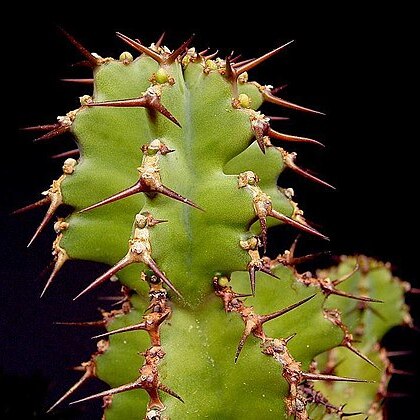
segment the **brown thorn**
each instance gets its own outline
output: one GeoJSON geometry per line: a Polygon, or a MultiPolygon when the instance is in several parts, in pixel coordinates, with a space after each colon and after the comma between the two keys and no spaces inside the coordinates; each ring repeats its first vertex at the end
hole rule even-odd
{"type": "Polygon", "coordinates": [[[82,377],[61,396],[45,413],[49,413],[62,402],[75,392],[78,389],[89,379],[95,376],[94,371],[94,367],[85,367],[85,372],[82,377]]]}
{"type": "Polygon", "coordinates": [[[391,374],[406,376],[415,376],[415,373],[411,371],[402,370],[393,368],[391,368],[390,371],[391,374]]]}
{"type": "Polygon", "coordinates": [[[251,290],[252,296],[255,296],[256,284],[256,266],[254,265],[250,265],[248,269],[250,281],[251,290]]]}
{"type": "Polygon", "coordinates": [[[323,115],[325,115],[325,113],[308,108],[301,106],[282,99],[273,95],[269,89],[265,89],[262,93],[265,100],[268,102],[285,107],[286,108],[290,108],[295,110],[308,112],[323,115]]]}
{"type": "Polygon", "coordinates": [[[175,287],[172,283],[163,273],[159,268],[154,260],[150,257],[145,262],[146,265],[153,271],[155,275],[163,281],[179,298],[183,299],[183,297],[181,294],[175,287]]]}
{"type": "Polygon", "coordinates": [[[394,357],[405,356],[413,354],[413,351],[407,350],[403,350],[401,351],[387,351],[386,354],[387,357],[394,357]]]}
{"type": "Polygon", "coordinates": [[[234,363],[236,364],[241,352],[248,337],[252,332],[253,325],[247,324],[246,323],[244,331],[240,340],[235,354],[234,363]]]}
{"type": "Polygon", "coordinates": [[[342,419],[344,417],[349,417],[357,415],[363,414],[363,412],[351,412],[349,413],[343,412],[342,411],[340,415],[342,419]]]}
{"type": "Polygon", "coordinates": [[[37,142],[50,139],[56,137],[69,131],[70,131],[70,126],[68,125],[59,125],[58,127],[39,137],[32,141],[37,142]]]}
{"type": "Polygon", "coordinates": [[[86,58],[88,62],[91,67],[95,67],[99,65],[99,60],[88,50],[71,35],[62,28],[58,26],[58,28],[63,35],[69,40],[71,44],[73,44],[80,53],[86,58]]]}
{"type": "Polygon", "coordinates": [[[69,259],[66,253],[62,252],[57,253],[57,258],[55,262],[53,270],[46,283],[41,293],[40,298],[42,298],[47,290],[55,279],[56,276],[60,270],[63,266],[65,262],[69,259]]]}
{"type": "Polygon", "coordinates": [[[183,203],[202,211],[204,211],[205,210],[190,200],[184,197],[167,187],[163,185],[159,185],[155,190],[152,191],[156,191],[168,197],[176,200],[183,203]]]}
{"type": "Polygon", "coordinates": [[[109,331],[105,333],[101,334],[91,337],[91,339],[95,339],[104,337],[116,334],[127,332],[142,330],[146,329],[145,323],[139,323],[141,324],[137,324],[109,331]]]}
{"type": "Polygon", "coordinates": [[[291,154],[287,154],[284,160],[286,166],[292,170],[296,173],[312,181],[320,184],[326,187],[335,190],[337,189],[334,186],[306,171],[295,164],[295,156],[297,155],[291,154]]]}
{"type": "Polygon", "coordinates": [[[90,78],[81,79],[73,78],[62,78],[64,79],[60,79],[60,81],[68,83],[86,84],[92,84],[94,83],[94,79],[90,78]]]}
{"type": "Polygon", "coordinates": [[[420,294],[420,288],[412,288],[412,287],[405,293],[414,294],[420,294]]]}
{"type": "Polygon", "coordinates": [[[32,126],[20,128],[20,131],[49,131],[54,130],[60,127],[62,125],[59,123],[55,123],[53,124],[46,124],[44,125],[32,126]]]}
{"type": "Polygon", "coordinates": [[[272,208],[268,214],[268,215],[277,219],[278,220],[304,231],[312,234],[326,240],[329,240],[329,238],[321,233],[317,230],[309,225],[303,224],[292,219],[280,213],[273,209],[272,208]]]}
{"type": "Polygon", "coordinates": [[[267,118],[268,118],[272,121],[286,121],[290,119],[289,117],[275,116],[267,116],[267,118]]]}
{"type": "Polygon", "coordinates": [[[355,354],[364,360],[369,364],[378,370],[380,370],[379,369],[376,364],[375,364],[366,356],[362,353],[356,348],[351,344],[352,343],[348,341],[346,342],[345,342],[341,345],[347,348],[355,354]]]}
{"type": "Polygon", "coordinates": [[[44,206],[52,202],[49,196],[47,196],[42,199],[36,202],[26,206],[18,209],[12,212],[11,215],[15,215],[20,214],[33,209],[44,206]]]}
{"type": "Polygon", "coordinates": [[[74,149],[69,151],[68,151],[57,154],[51,156],[52,159],[58,159],[70,157],[74,157],[79,155],[80,153],[79,149],[74,149]]]}
{"type": "MultiPolygon", "coordinates": [[[[255,59],[253,58],[249,59],[247,59],[240,62],[234,62],[233,67],[236,68],[248,63],[249,63],[255,59]]],[[[232,59],[231,58],[231,63],[233,63],[232,59]]],[[[239,55],[238,57],[240,57],[239,55]]]]}
{"type": "Polygon", "coordinates": [[[70,405],[76,404],[90,400],[100,398],[106,396],[114,395],[123,392],[129,391],[134,389],[141,388],[141,384],[138,381],[127,384],[105,391],[96,394],[71,402],[70,401],[70,405]]]}
{"type": "Polygon", "coordinates": [[[57,202],[51,201],[51,203],[44,217],[35,232],[27,245],[27,249],[31,246],[34,241],[43,230],[54,215],[54,214],[57,209],[61,204],[61,202],[57,202]]]}
{"type": "Polygon", "coordinates": [[[147,191],[139,180],[137,183],[130,187],[105,199],[100,201],[85,208],[79,211],[79,213],[83,213],[94,209],[99,207],[128,197],[137,193],[147,191]]]}
{"type": "Polygon", "coordinates": [[[158,96],[154,95],[147,94],[143,96],[138,98],[117,100],[113,101],[95,102],[91,102],[86,105],[92,107],[98,106],[113,107],[143,107],[148,109],[152,109],[160,113],[171,121],[179,127],[181,127],[180,123],[177,120],[170,112],[167,108],[163,106],[158,96]]]}
{"type": "Polygon", "coordinates": [[[284,341],[286,344],[298,334],[296,333],[294,333],[292,334],[286,338],[285,337],[284,341]]]}
{"type": "Polygon", "coordinates": [[[301,237],[301,233],[300,235],[299,233],[293,242],[290,248],[289,252],[290,258],[294,259],[294,253],[295,255],[297,245],[301,237]]]}
{"type": "Polygon", "coordinates": [[[391,392],[387,392],[384,398],[411,398],[411,395],[406,393],[391,392]]]}
{"type": "Polygon", "coordinates": [[[194,33],[189,39],[185,41],[182,45],[175,50],[164,60],[166,65],[167,64],[171,64],[175,62],[177,58],[183,54],[189,47],[195,35],[194,33]]]}
{"type": "Polygon", "coordinates": [[[55,325],[72,326],[90,327],[91,326],[99,327],[104,326],[107,322],[107,321],[103,319],[101,320],[96,321],[78,322],[65,322],[57,321],[59,322],[54,322],[55,325]]]}
{"type": "Polygon", "coordinates": [[[207,54],[209,52],[210,48],[209,46],[208,48],[207,48],[203,50],[198,53],[199,56],[203,56],[206,60],[208,58],[204,56],[206,55],[204,54],[207,54]]]}
{"type": "Polygon", "coordinates": [[[74,298],[73,297],[74,302],[76,300],[86,293],[95,288],[110,278],[123,268],[129,265],[134,261],[127,255],[124,257],[112,267],[102,275],[94,281],[74,298]]]}
{"type": "Polygon", "coordinates": [[[163,59],[161,55],[147,47],[143,45],[138,40],[138,42],[126,36],[119,32],[116,32],[117,37],[124,41],[124,42],[132,47],[138,51],[145,54],[153,59],[159,63],[162,63],[163,59]]]}
{"type": "Polygon", "coordinates": [[[267,222],[266,217],[259,217],[259,219],[261,230],[261,236],[263,248],[264,255],[266,254],[267,242],[267,222]]]}
{"type": "Polygon", "coordinates": [[[285,84],[281,85],[275,88],[271,89],[271,93],[274,95],[275,95],[282,91],[288,87],[288,84],[285,84]]]}
{"type": "Polygon", "coordinates": [[[155,43],[155,47],[158,48],[160,47],[165,37],[166,33],[164,31],[159,38],[155,43]]]}
{"type": "MultiPolygon", "coordinates": [[[[293,304],[287,307],[273,313],[266,315],[262,315],[259,317],[261,324],[263,324],[284,314],[298,307],[312,299],[317,295],[315,294],[312,295],[293,304]]],[[[294,335],[289,338],[289,340],[294,337],[294,335]]]]}
{"type": "Polygon", "coordinates": [[[314,380],[333,381],[353,382],[360,383],[375,383],[375,381],[345,377],[343,377],[332,375],[322,374],[312,373],[302,372],[301,374],[304,379],[314,381],[314,380]]]}
{"type": "Polygon", "coordinates": [[[184,400],[176,393],[164,384],[160,383],[158,386],[158,389],[174,397],[183,403],[184,403],[184,400]]]}
{"type": "MultiPolygon", "coordinates": [[[[219,52],[219,50],[216,50],[215,52],[205,57],[206,60],[210,60],[217,56],[219,52]]],[[[200,54],[201,56],[201,53],[200,54]]]]}
{"type": "Polygon", "coordinates": [[[252,69],[260,64],[278,53],[289,45],[295,41],[292,40],[281,46],[269,52],[254,60],[249,63],[245,64],[240,67],[236,69],[238,75],[244,72],[248,71],[252,69]]]}
{"type": "Polygon", "coordinates": [[[259,271],[263,271],[262,272],[269,275],[274,278],[279,279],[281,278],[279,277],[273,273],[270,269],[263,266],[260,269],[259,267],[259,271]]]}
{"type": "Polygon", "coordinates": [[[233,97],[236,98],[238,97],[238,88],[237,77],[238,75],[235,69],[232,67],[231,62],[229,57],[226,57],[225,61],[226,71],[225,75],[228,80],[233,84],[233,97]]]}
{"type": "Polygon", "coordinates": [[[384,301],[364,296],[359,296],[348,293],[341,290],[335,289],[327,289],[329,288],[325,289],[324,290],[327,295],[333,294],[334,295],[345,297],[356,300],[364,302],[384,303],[384,301]]]}
{"type": "Polygon", "coordinates": [[[336,286],[342,283],[352,277],[359,269],[359,264],[356,264],[352,271],[337,279],[333,281],[332,282],[333,285],[336,286]]]}
{"type": "Polygon", "coordinates": [[[289,265],[293,265],[291,266],[297,265],[311,261],[315,259],[324,256],[329,255],[332,253],[329,251],[324,251],[322,252],[321,252],[310,254],[303,256],[294,258],[290,258],[289,263],[289,265]]]}
{"type": "Polygon", "coordinates": [[[278,132],[278,131],[271,129],[273,128],[268,127],[266,134],[272,138],[274,138],[280,140],[289,142],[308,143],[317,145],[323,147],[325,147],[325,145],[318,141],[310,138],[303,137],[290,135],[278,132]]]}

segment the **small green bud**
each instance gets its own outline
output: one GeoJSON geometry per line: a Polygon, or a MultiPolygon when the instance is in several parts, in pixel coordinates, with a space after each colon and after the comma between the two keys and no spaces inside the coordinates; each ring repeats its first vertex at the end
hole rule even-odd
{"type": "Polygon", "coordinates": [[[132,54],[126,51],[125,51],[120,54],[119,59],[124,64],[126,65],[132,62],[133,62],[133,58],[132,54]]]}
{"type": "Polygon", "coordinates": [[[251,104],[251,99],[247,94],[241,93],[238,98],[240,106],[243,108],[249,108],[251,104]]]}
{"type": "Polygon", "coordinates": [[[165,69],[161,68],[159,68],[159,69],[155,74],[155,81],[160,84],[163,84],[168,82],[169,80],[169,76],[165,69]]]}

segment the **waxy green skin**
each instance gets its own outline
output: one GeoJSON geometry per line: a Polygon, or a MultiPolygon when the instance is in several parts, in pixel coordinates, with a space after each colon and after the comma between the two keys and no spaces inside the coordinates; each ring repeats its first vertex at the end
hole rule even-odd
{"type": "MultiPolygon", "coordinates": [[[[275,147],[268,147],[264,155],[255,141],[247,109],[233,107],[233,83],[217,71],[204,72],[203,63],[189,63],[185,69],[177,62],[163,67],[175,83],[162,85],[161,102],[180,123],[179,127],[160,114],[143,108],[80,107],[70,128],[82,153],[74,172],[62,182],[63,201],[75,210],[66,220],[70,224],[59,241],[69,258],[100,262],[113,265],[126,254],[135,215],[148,210],[154,218],[168,220],[150,228],[151,256],[184,298],[178,298],[170,291],[172,314],[162,325],[160,331],[165,357],[159,367],[160,380],[182,397],[185,403],[161,392],[161,398],[166,407],[164,415],[171,419],[197,418],[222,419],[279,419],[286,415],[284,398],[288,396],[288,383],[281,377],[282,368],[274,359],[261,353],[261,341],[250,335],[236,365],[234,357],[244,326],[237,313],[225,313],[221,300],[214,293],[212,279],[217,272],[230,277],[233,289],[239,293],[250,293],[247,267],[250,257],[238,242],[260,233],[260,226],[256,219],[251,196],[245,188],[238,188],[238,175],[246,170],[258,174],[260,188],[271,197],[274,209],[288,217],[293,217],[294,205],[277,187],[277,179],[284,168],[282,154],[275,147]],[[141,146],[157,139],[175,151],[160,157],[159,166],[162,183],[200,206],[203,211],[158,194],[153,197],[140,194],[83,213],[79,211],[133,185],[139,179],[137,169],[142,161],[141,146]]],[[[343,331],[323,317],[323,307],[329,303],[319,288],[306,286],[296,281],[294,269],[279,265],[273,270],[279,279],[257,272],[256,296],[247,298],[246,306],[253,305],[257,314],[268,314],[293,304],[315,293],[316,298],[263,326],[268,337],[283,338],[296,334],[287,347],[304,372],[316,356],[339,345],[343,338],[343,331]]],[[[143,55],[128,64],[116,60],[106,61],[94,69],[94,89],[92,100],[97,102],[140,97],[148,88],[160,65],[152,59],[143,55]]],[[[137,380],[144,358],[138,354],[150,347],[150,338],[144,330],[110,336],[110,347],[96,359],[97,376],[113,388],[137,380]]],[[[111,330],[140,322],[148,303],[148,284],[140,279],[144,264],[134,264],[117,273],[121,283],[136,291],[131,300],[133,306],[129,314],[116,316],[106,327],[111,330]]],[[[105,410],[106,420],[142,419],[145,414],[149,395],[142,389],[112,396],[112,404],[105,410]]],[[[263,96],[255,83],[239,83],[239,93],[246,92],[255,111],[263,104],[263,96]]],[[[354,360],[362,370],[370,367],[363,360],[354,360]]],[[[281,223],[268,217],[268,227],[281,223]]],[[[375,390],[365,388],[371,399],[375,390]]],[[[95,279],[83,279],[83,287],[95,279]]],[[[337,298],[338,304],[349,299],[337,298]]],[[[354,390],[363,385],[353,384],[354,390]]]]}
{"type": "MultiPolygon", "coordinates": [[[[78,113],[71,130],[77,138],[83,156],[74,174],[65,180],[62,191],[65,203],[80,210],[134,184],[138,178],[137,168],[141,162],[142,154],[139,147],[157,138],[174,151],[160,158],[161,177],[163,184],[198,204],[204,212],[159,195],[151,199],[139,195],[81,214],[75,214],[69,218],[70,226],[60,243],[71,258],[104,262],[112,265],[125,255],[134,217],[139,210],[150,211],[155,218],[169,220],[151,230],[152,255],[190,305],[198,304],[212,290],[211,279],[216,272],[228,273],[245,269],[249,258],[247,253],[239,247],[239,240],[250,235],[247,228],[255,217],[250,195],[243,189],[239,189],[237,175],[244,170],[254,170],[260,178],[260,187],[271,196],[274,208],[288,216],[292,214],[292,205],[277,189],[276,180],[283,167],[281,153],[270,147],[264,157],[255,142],[247,110],[232,108],[232,85],[217,72],[205,74],[201,64],[189,64],[183,78],[180,63],[174,63],[167,70],[177,82],[163,87],[162,102],[179,121],[182,129],[158,113],[154,116],[144,109],[104,108],[84,108],[78,113]]],[[[137,97],[150,86],[149,80],[159,67],[151,58],[141,57],[128,65],[113,61],[103,65],[96,70],[94,101],[102,101],[137,97]]],[[[120,280],[134,289],[139,287],[138,276],[120,273],[120,280]]],[[[256,86],[250,84],[247,88],[248,94],[253,93],[252,103],[258,106],[263,100],[256,86]]],[[[279,223],[270,219],[270,225],[279,223]]]]}
{"type": "MultiPolygon", "coordinates": [[[[372,404],[373,397],[376,393],[382,376],[386,367],[383,360],[379,357],[378,346],[385,334],[393,327],[404,324],[405,318],[409,316],[408,308],[405,304],[404,299],[405,288],[403,283],[392,275],[388,267],[382,263],[364,258],[368,271],[359,270],[341,285],[341,289],[349,293],[368,295],[384,301],[380,304],[374,303],[367,306],[374,309],[358,310],[358,302],[331,296],[326,303],[327,308],[338,308],[342,314],[342,320],[360,343],[354,343],[357,348],[377,365],[378,370],[366,363],[361,363],[359,358],[342,348],[333,349],[334,356],[337,361],[342,360],[335,370],[335,375],[346,376],[352,375],[373,381],[376,383],[364,384],[334,383],[326,384],[319,382],[314,385],[334,404],[341,404],[344,398],[347,403],[345,411],[354,412],[360,411],[367,412],[372,404]],[[357,331],[364,331],[358,335],[357,331]]],[[[351,270],[357,262],[356,258],[350,257],[344,259],[340,265],[331,269],[329,275],[332,280],[340,277],[351,270]]],[[[324,367],[326,360],[326,354],[317,357],[319,368],[324,367]]],[[[382,412],[369,414],[371,419],[383,419],[382,412]]],[[[366,415],[354,416],[355,420],[365,419],[366,415]]],[[[325,418],[322,414],[313,418],[325,418]]]]}

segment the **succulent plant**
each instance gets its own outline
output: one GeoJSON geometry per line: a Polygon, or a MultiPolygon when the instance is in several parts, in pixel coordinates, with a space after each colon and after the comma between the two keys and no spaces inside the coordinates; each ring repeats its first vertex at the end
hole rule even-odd
{"type": "MultiPolygon", "coordinates": [[[[104,275],[90,281],[74,299],[87,299],[89,291],[116,277],[122,284],[121,308],[102,313],[102,319],[91,322],[75,322],[67,324],[103,326],[107,331],[97,336],[97,351],[79,367],[82,378],[51,407],[51,411],[90,378],[96,377],[110,385],[109,390],[72,402],[72,404],[103,397],[106,420],[210,418],[218,419],[333,418],[352,416],[382,418],[382,403],[393,367],[386,353],[378,344],[388,328],[411,321],[403,296],[409,286],[392,277],[389,266],[364,257],[343,257],[338,267],[313,273],[298,271],[298,266],[314,256],[295,256],[296,245],[271,260],[267,255],[267,230],[274,225],[289,225],[306,234],[328,239],[306,221],[291,188],[279,188],[276,181],[285,169],[328,187],[332,186],[298,166],[295,153],[287,150],[294,143],[308,143],[308,147],[319,147],[319,141],[280,132],[273,127],[281,117],[268,117],[259,110],[265,102],[295,110],[317,114],[321,113],[282,99],[272,87],[248,80],[253,69],[287,47],[289,42],[256,59],[242,60],[231,55],[221,59],[214,53],[192,49],[191,38],[173,51],[163,45],[163,37],[149,47],[120,33],[116,34],[139,56],[126,51],[117,59],[104,58],[90,52],[69,34],[65,34],[93,71],[93,79],[78,80],[93,87],[93,93],[80,97],[81,107],[58,118],[57,123],[27,128],[43,132],[37,141],[46,141],[70,131],[78,147],[66,154],[61,176],[53,181],[41,200],[15,213],[46,205],[47,211],[29,244],[51,223],[59,206],[68,209],[67,216],[56,219],[53,227],[57,235],[52,248],[54,266],[42,294],[52,285],[64,263],[71,260],[86,260],[110,264],[104,275]]],[[[90,279],[80,279],[81,286],[90,279]]]]}

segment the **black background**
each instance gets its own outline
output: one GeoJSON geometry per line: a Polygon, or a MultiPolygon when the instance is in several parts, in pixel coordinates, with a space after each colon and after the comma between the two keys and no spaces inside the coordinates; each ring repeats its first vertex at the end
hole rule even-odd
{"type": "MultiPolygon", "coordinates": [[[[392,262],[397,275],[417,286],[417,242],[419,235],[415,202],[417,191],[415,116],[410,115],[409,99],[414,80],[411,75],[414,40],[409,20],[410,11],[395,8],[370,10],[353,3],[336,9],[306,6],[248,9],[238,4],[209,4],[201,11],[191,14],[175,5],[158,4],[145,8],[102,9],[91,14],[77,4],[62,10],[23,9],[6,16],[7,25],[3,26],[2,125],[2,235],[1,292],[2,296],[0,373],[8,390],[1,394],[1,418],[44,418],[43,410],[80,375],[66,369],[88,358],[95,345],[89,338],[95,332],[52,325],[57,320],[90,320],[98,318],[97,307],[107,307],[107,302],[86,299],[75,303],[70,300],[86,282],[104,269],[100,265],[69,263],[43,299],[38,299],[45,280],[37,276],[50,261],[51,228],[44,232],[31,249],[26,251],[26,245],[43,213],[38,211],[18,217],[9,217],[11,210],[36,200],[60,171],[62,162],[50,159],[51,155],[71,148],[71,138],[34,145],[31,136],[18,131],[18,127],[53,122],[57,116],[78,107],[77,97],[89,92],[88,87],[67,85],[58,80],[63,77],[90,77],[87,69],[70,66],[81,58],[55,28],[62,25],[89,48],[103,56],[117,56],[126,48],[113,34],[117,30],[151,44],[166,29],[168,46],[173,49],[195,32],[197,48],[219,48],[222,56],[233,49],[247,57],[257,56],[291,39],[296,39],[295,44],[250,74],[262,83],[277,85],[288,83],[284,98],[327,112],[326,118],[281,111],[280,115],[292,116],[292,121],[274,126],[282,131],[315,137],[327,145],[325,151],[309,145],[296,147],[301,165],[313,169],[338,188],[334,193],[288,173],[279,183],[283,186],[293,186],[307,217],[332,239],[328,244],[305,238],[300,251],[331,250],[334,255],[362,253],[392,262]]],[[[399,418],[403,409],[412,406],[419,383],[417,377],[396,377],[390,386],[393,392],[407,393],[409,397],[389,400],[389,418],[399,418]]],[[[418,332],[398,327],[385,340],[391,348],[418,351],[418,332]]],[[[54,418],[99,419],[96,405],[92,404],[77,409],[60,411],[54,418]]],[[[287,247],[292,237],[279,231],[269,237],[279,251],[287,247]]],[[[414,354],[395,362],[398,367],[417,372],[414,354]]],[[[407,296],[418,325],[418,297],[407,296]]],[[[104,296],[113,289],[109,284],[95,295],[104,296]]],[[[93,383],[84,393],[102,389],[101,384],[93,383]]],[[[269,108],[269,114],[279,113],[279,109],[269,108]]]]}

